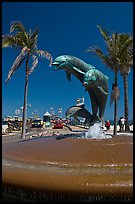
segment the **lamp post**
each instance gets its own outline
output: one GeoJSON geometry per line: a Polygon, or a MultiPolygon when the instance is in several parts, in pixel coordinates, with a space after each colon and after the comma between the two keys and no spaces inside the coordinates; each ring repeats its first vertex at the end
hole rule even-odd
{"type": "Polygon", "coordinates": [[[35,109],[33,113],[32,111],[32,114],[34,119],[38,118],[39,114],[38,116],[38,111],[36,110],[35,109]]]}
{"type": "Polygon", "coordinates": [[[80,98],[79,97],[76,101],[76,105],[79,106],[84,105],[84,97],[80,98]]]}
{"type": "Polygon", "coordinates": [[[55,112],[53,107],[50,108],[51,118],[53,119],[55,115],[55,112]]]}
{"type": "MultiPolygon", "coordinates": [[[[27,104],[28,107],[31,107],[31,104],[27,104]]],[[[22,113],[24,108],[24,107],[19,107],[22,109],[22,113]]]]}
{"type": "Polygon", "coordinates": [[[58,110],[58,114],[60,114],[60,118],[62,119],[62,108],[59,108],[58,110]]]}
{"type": "MultiPolygon", "coordinates": [[[[30,109],[31,105],[30,103],[29,103],[27,103],[27,107],[29,107],[30,109]]],[[[23,114],[24,108],[25,107],[20,107],[22,111],[23,114]]],[[[27,120],[27,111],[26,113],[26,122],[27,120]]]]}

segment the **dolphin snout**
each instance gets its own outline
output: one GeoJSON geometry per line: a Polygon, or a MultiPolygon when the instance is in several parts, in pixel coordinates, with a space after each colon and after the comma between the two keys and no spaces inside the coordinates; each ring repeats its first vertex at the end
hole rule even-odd
{"type": "Polygon", "coordinates": [[[59,65],[59,62],[54,61],[52,64],[53,65],[59,65]]]}
{"type": "Polygon", "coordinates": [[[59,67],[60,63],[56,61],[55,60],[52,64],[52,66],[56,66],[55,67],[53,70],[55,71],[59,69],[59,67]]]}

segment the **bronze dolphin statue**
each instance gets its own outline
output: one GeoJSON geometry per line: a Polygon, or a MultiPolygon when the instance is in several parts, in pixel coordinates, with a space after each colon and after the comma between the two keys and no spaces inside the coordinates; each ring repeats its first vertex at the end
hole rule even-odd
{"type": "Polygon", "coordinates": [[[57,57],[52,64],[53,65],[54,65],[57,67],[53,70],[65,70],[68,80],[71,81],[71,74],[72,74],[78,78],[82,83],[82,85],[84,85],[89,94],[91,100],[93,117],[93,121],[98,120],[97,119],[98,109],[99,111],[99,118],[102,122],[103,121],[103,117],[107,101],[108,93],[108,77],[98,70],[93,66],[83,61],[76,57],[68,55],[62,55],[58,57],[57,57]],[[98,99],[101,97],[102,98],[102,102],[98,99]],[[91,74],[91,78],[90,76],[91,74]]]}

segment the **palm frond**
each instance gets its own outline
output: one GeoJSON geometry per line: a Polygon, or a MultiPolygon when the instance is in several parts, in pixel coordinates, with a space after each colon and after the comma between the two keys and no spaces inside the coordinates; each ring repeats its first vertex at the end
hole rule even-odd
{"type": "Polygon", "coordinates": [[[29,44],[30,48],[34,48],[32,49],[36,48],[37,44],[37,39],[39,31],[39,28],[35,28],[37,29],[32,33],[30,35],[29,40],[29,44]]]}
{"type": "Polygon", "coordinates": [[[113,35],[111,36],[109,41],[108,42],[107,47],[108,53],[109,53],[111,57],[116,58],[119,51],[118,43],[119,35],[117,33],[113,33],[115,34],[111,34],[113,35]]]}
{"type": "MultiPolygon", "coordinates": [[[[119,58],[123,60],[125,59],[125,55],[129,54],[128,53],[128,51],[133,44],[133,38],[129,38],[123,45],[120,46],[122,47],[119,54],[119,58]]],[[[131,52],[130,54],[132,54],[131,52]]]]}
{"type": "Polygon", "coordinates": [[[30,38],[33,39],[37,38],[37,36],[39,32],[39,27],[38,29],[37,27],[33,33],[31,33],[30,38]]]}
{"type": "Polygon", "coordinates": [[[46,51],[40,50],[35,50],[35,51],[39,56],[44,58],[44,57],[49,60],[50,60],[50,62],[49,66],[53,65],[52,64],[53,59],[50,53],[46,51]]]}
{"type": "Polygon", "coordinates": [[[38,57],[34,55],[32,57],[33,61],[32,66],[29,71],[29,75],[33,72],[35,68],[38,64],[38,57]]]}
{"type": "Polygon", "coordinates": [[[88,52],[92,52],[98,56],[98,57],[103,58],[104,55],[101,49],[97,47],[90,47],[85,51],[88,52]]]}
{"type": "Polygon", "coordinates": [[[26,47],[24,47],[19,55],[14,62],[8,74],[8,76],[5,82],[6,84],[11,78],[11,77],[20,66],[26,58],[26,55],[28,51],[28,48],[26,47]]]}
{"type": "Polygon", "coordinates": [[[118,87],[114,87],[111,93],[110,104],[111,106],[112,104],[115,100],[118,101],[119,99],[120,91],[118,87]]]}
{"type": "Polygon", "coordinates": [[[131,39],[131,35],[129,34],[124,33],[120,33],[119,36],[120,40],[119,38],[120,45],[122,45],[128,40],[129,40],[130,37],[131,39]]]}
{"type": "Polygon", "coordinates": [[[105,54],[103,54],[102,50],[100,48],[96,47],[91,47],[86,50],[88,52],[92,52],[96,54],[97,56],[97,57],[101,58],[102,62],[108,67],[112,70],[115,71],[116,67],[117,66],[113,66],[115,65],[114,61],[110,58],[111,57],[105,54]]]}
{"type": "Polygon", "coordinates": [[[22,38],[10,35],[6,35],[4,36],[3,34],[2,39],[2,48],[12,47],[22,49],[25,45],[24,40],[23,42],[22,38]]]}
{"type": "Polygon", "coordinates": [[[15,45],[16,41],[15,42],[15,37],[11,35],[6,35],[4,36],[3,34],[2,39],[2,48],[11,47],[13,47],[15,45]]]}
{"type": "Polygon", "coordinates": [[[24,27],[22,23],[23,22],[17,21],[12,21],[10,27],[10,33],[15,31],[19,32],[18,31],[22,32],[26,32],[24,27]]]}
{"type": "Polygon", "coordinates": [[[119,56],[118,56],[120,61],[119,65],[120,64],[119,68],[121,75],[125,74],[129,74],[131,67],[132,69],[133,63],[133,37],[131,35],[127,34],[121,34],[120,37],[120,49],[119,56]]]}
{"type": "Polygon", "coordinates": [[[25,45],[27,45],[28,39],[28,34],[25,29],[23,25],[20,21],[13,21],[12,23],[11,21],[10,32],[15,32],[15,36],[18,38],[19,38],[25,42],[25,45]]]}
{"type": "Polygon", "coordinates": [[[97,25],[98,28],[104,39],[107,41],[109,40],[109,32],[101,27],[102,26],[97,25]]]}
{"type": "Polygon", "coordinates": [[[17,32],[15,36],[16,40],[17,38],[17,43],[20,44],[22,45],[20,46],[27,46],[28,48],[28,34],[26,33],[21,32],[17,32]]]}

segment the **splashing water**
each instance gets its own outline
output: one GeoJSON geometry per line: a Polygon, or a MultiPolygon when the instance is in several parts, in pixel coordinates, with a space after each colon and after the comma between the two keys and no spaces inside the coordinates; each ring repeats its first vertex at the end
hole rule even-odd
{"type": "Polygon", "coordinates": [[[89,131],[83,132],[81,133],[80,138],[93,139],[103,139],[112,138],[112,136],[107,134],[106,135],[101,126],[101,123],[97,122],[99,123],[96,123],[87,130],[89,131]]]}

